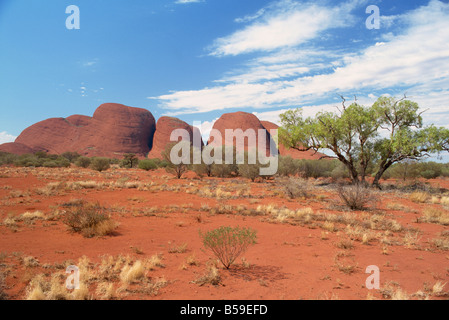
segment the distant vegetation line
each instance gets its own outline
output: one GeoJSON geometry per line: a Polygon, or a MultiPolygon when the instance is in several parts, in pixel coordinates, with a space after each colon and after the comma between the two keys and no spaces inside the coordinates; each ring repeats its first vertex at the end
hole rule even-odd
{"type": "MultiPolygon", "coordinates": [[[[98,171],[104,171],[109,169],[111,165],[123,168],[137,168],[147,171],[163,168],[173,174],[173,165],[169,160],[153,159],[139,159],[133,154],[125,154],[122,159],[117,159],[97,157],[86,157],[74,152],[66,152],[60,155],[49,154],[40,151],[33,154],[18,155],[4,152],[0,152],[0,166],[32,167],[63,168],[73,167],[86,168],[98,171]]],[[[340,179],[349,178],[349,173],[345,166],[336,160],[316,160],[294,159],[288,156],[279,156],[279,167],[276,176],[300,176],[304,178],[325,178],[340,179]]],[[[403,180],[417,178],[431,179],[441,177],[449,177],[449,163],[409,161],[395,164],[386,171],[382,179],[399,179],[403,180]]],[[[246,177],[254,181],[257,175],[250,175],[257,170],[249,170],[245,167],[231,164],[215,164],[208,168],[204,164],[199,165],[189,165],[184,169],[195,172],[198,176],[223,177],[221,178],[240,176],[246,177]]],[[[374,175],[374,170],[368,170],[368,175],[374,175]]]]}

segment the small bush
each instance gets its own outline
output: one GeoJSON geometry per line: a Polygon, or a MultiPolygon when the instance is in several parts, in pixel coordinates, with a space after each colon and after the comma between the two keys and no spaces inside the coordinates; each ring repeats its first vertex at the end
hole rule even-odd
{"type": "Polygon", "coordinates": [[[283,186],[285,195],[289,198],[292,199],[302,198],[305,199],[309,197],[309,195],[305,188],[303,183],[300,182],[302,181],[297,179],[291,178],[289,178],[289,179],[281,181],[281,182],[283,186]]]}
{"type": "Polygon", "coordinates": [[[81,233],[85,237],[90,238],[96,236],[103,236],[112,234],[118,225],[116,222],[111,220],[109,216],[104,213],[105,209],[98,204],[82,202],[78,205],[72,207],[70,210],[66,212],[63,218],[63,222],[74,232],[81,233]]]}
{"type": "Polygon", "coordinates": [[[432,207],[427,207],[429,208],[424,209],[423,216],[425,222],[438,224],[445,225],[449,225],[449,212],[445,210],[436,209],[432,207]]]}
{"type": "Polygon", "coordinates": [[[298,162],[293,159],[292,157],[288,156],[281,156],[279,157],[278,170],[278,175],[283,176],[289,176],[297,174],[298,170],[298,162]]]}
{"type": "Polygon", "coordinates": [[[426,203],[430,196],[429,193],[420,191],[416,191],[411,194],[410,193],[409,199],[414,202],[419,203],[426,203]]]}
{"type": "Polygon", "coordinates": [[[244,228],[234,227],[236,228],[222,226],[220,228],[210,231],[203,235],[199,234],[203,237],[203,243],[206,248],[211,250],[223,265],[227,270],[239,255],[246,251],[249,246],[256,243],[256,231],[249,228],[244,228]]]}
{"type": "Polygon", "coordinates": [[[372,201],[371,191],[360,183],[355,184],[347,186],[340,186],[338,190],[338,194],[340,198],[345,205],[352,210],[364,210],[368,204],[372,201]]]}
{"type": "Polygon", "coordinates": [[[199,285],[200,286],[207,285],[205,284],[210,284],[216,286],[220,285],[221,283],[221,277],[218,268],[213,265],[209,265],[204,275],[192,282],[199,285]]]}
{"type": "Polygon", "coordinates": [[[433,179],[437,177],[438,177],[438,173],[433,170],[429,169],[427,170],[426,170],[422,172],[421,171],[421,176],[426,179],[433,179]]]}
{"type": "Polygon", "coordinates": [[[99,157],[101,158],[95,158],[91,161],[90,168],[97,171],[101,172],[109,169],[110,167],[110,160],[107,158],[103,158],[99,157]]]}
{"type": "Polygon", "coordinates": [[[75,160],[75,165],[82,168],[87,168],[89,167],[91,163],[91,159],[87,157],[82,156],[75,160]]]}
{"type": "Polygon", "coordinates": [[[155,161],[148,159],[143,160],[139,161],[138,166],[141,169],[147,171],[152,170],[156,170],[158,166],[157,165],[155,161]]]}
{"type": "Polygon", "coordinates": [[[250,179],[253,183],[260,175],[260,166],[257,164],[250,164],[244,163],[246,164],[240,164],[238,165],[238,169],[239,175],[243,176],[242,177],[250,179]]]}

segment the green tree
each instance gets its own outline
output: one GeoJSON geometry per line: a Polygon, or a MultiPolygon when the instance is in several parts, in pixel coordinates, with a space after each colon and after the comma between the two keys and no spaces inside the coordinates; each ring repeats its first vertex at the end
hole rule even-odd
{"type": "Polygon", "coordinates": [[[177,143],[176,142],[168,144],[162,153],[163,160],[167,162],[165,169],[168,173],[173,174],[179,179],[181,178],[184,173],[188,171],[189,166],[192,162],[192,148],[190,142],[186,141],[182,141],[177,143]],[[176,147],[174,151],[171,150],[176,147]]]}
{"type": "Polygon", "coordinates": [[[123,159],[121,162],[121,167],[124,168],[133,168],[137,166],[139,162],[139,160],[137,156],[135,154],[131,153],[126,153],[128,154],[125,154],[123,159]]]}
{"type": "Polygon", "coordinates": [[[423,128],[421,115],[418,104],[404,98],[397,100],[391,97],[381,97],[370,107],[361,106],[356,101],[346,108],[344,98],[342,108],[335,112],[320,112],[314,117],[304,119],[300,109],[290,110],[280,116],[282,126],[279,131],[280,141],[288,147],[302,151],[309,150],[329,150],[335,155],[326,157],[337,159],[345,165],[353,182],[365,182],[369,166],[373,166],[374,178],[373,185],[379,186],[379,181],[385,171],[393,164],[409,159],[419,160],[433,152],[443,151],[441,133],[445,133],[443,128],[429,127],[423,128]]]}

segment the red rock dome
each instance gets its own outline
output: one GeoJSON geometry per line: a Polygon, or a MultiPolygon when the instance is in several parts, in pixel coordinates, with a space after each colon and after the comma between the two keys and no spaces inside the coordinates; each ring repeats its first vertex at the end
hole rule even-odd
{"type": "MultiPolygon", "coordinates": [[[[158,119],[156,126],[156,130],[154,136],[153,143],[153,147],[151,151],[148,156],[148,158],[157,158],[162,159],[162,154],[168,145],[175,142],[170,140],[171,135],[174,130],[179,129],[184,129],[188,133],[188,137],[191,143],[194,144],[194,135],[200,143],[202,148],[203,144],[200,133],[198,129],[179,119],[172,117],[165,116],[158,119]]],[[[178,137],[178,141],[182,141],[182,137],[178,137]]]]}

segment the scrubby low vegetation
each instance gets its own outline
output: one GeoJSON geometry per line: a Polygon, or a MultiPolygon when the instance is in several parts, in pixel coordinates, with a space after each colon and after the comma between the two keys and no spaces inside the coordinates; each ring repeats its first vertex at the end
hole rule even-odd
{"type": "Polygon", "coordinates": [[[210,249],[227,270],[232,265],[237,257],[248,249],[249,246],[256,243],[256,231],[249,228],[232,227],[222,226],[222,227],[215,229],[204,234],[200,234],[203,240],[203,244],[205,248],[210,249]]]}
{"type": "Polygon", "coordinates": [[[88,203],[84,201],[70,203],[70,206],[66,206],[66,211],[63,217],[63,222],[74,232],[80,233],[85,237],[89,238],[97,236],[102,236],[111,235],[118,226],[118,223],[112,220],[109,215],[106,214],[106,210],[97,203],[88,203]]]}

